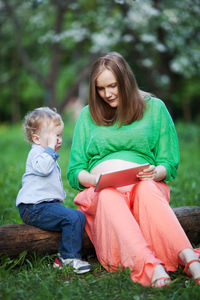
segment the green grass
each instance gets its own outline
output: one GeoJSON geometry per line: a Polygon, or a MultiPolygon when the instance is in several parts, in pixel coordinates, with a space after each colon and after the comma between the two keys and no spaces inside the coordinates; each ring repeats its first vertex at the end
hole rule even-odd
{"type": "MultiPolygon", "coordinates": [[[[51,299],[131,299],[135,300],[146,299],[199,299],[200,295],[200,289],[183,273],[181,267],[171,275],[173,282],[171,286],[156,290],[148,287],[143,287],[138,284],[133,284],[130,278],[128,269],[123,272],[118,271],[113,273],[109,273],[105,271],[94,257],[87,258],[93,264],[93,272],[79,276],[75,274],[70,270],[66,268],[61,272],[52,268],[52,264],[54,259],[54,255],[41,257],[34,255],[31,257],[26,256],[26,253],[22,253],[20,257],[13,259],[6,257],[1,257],[0,272],[0,300],[20,299],[46,300],[51,299]]],[[[0,175],[0,225],[12,223],[22,223],[15,205],[16,196],[21,186],[21,178],[24,172],[25,163],[30,146],[24,140],[23,133],[20,125],[13,127],[11,126],[1,125],[0,130],[1,166],[0,175]]],[[[176,126],[180,144],[181,160],[177,178],[170,184],[171,192],[171,206],[176,207],[187,205],[199,205],[200,195],[200,179],[199,175],[200,165],[199,153],[200,145],[200,128],[193,124],[188,124],[178,123],[176,126]]],[[[74,123],[66,120],[63,138],[63,145],[60,151],[59,163],[62,170],[62,176],[64,187],[67,193],[64,205],[74,208],[73,200],[77,192],[70,187],[66,179],[66,174],[74,123]]]]}

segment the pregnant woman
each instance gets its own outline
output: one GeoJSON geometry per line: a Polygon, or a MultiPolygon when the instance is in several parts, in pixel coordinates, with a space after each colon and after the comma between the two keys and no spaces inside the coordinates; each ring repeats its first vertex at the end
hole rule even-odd
{"type": "Polygon", "coordinates": [[[80,191],[76,197],[75,202],[86,217],[86,230],[95,248],[99,262],[109,271],[129,268],[131,279],[145,286],[151,286],[159,288],[170,284],[171,280],[168,272],[176,270],[179,264],[185,265],[185,272],[194,279],[196,284],[200,284],[200,270],[199,255],[195,253],[188,239],[169,205],[169,188],[166,182],[175,178],[179,161],[179,152],[176,132],[171,117],[162,101],[140,90],[129,66],[122,56],[115,52],[111,52],[101,57],[93,64],[90,77],[89,98],[89,105],[83,108],[76,125],[73,139],[67,176],[71,186],[80,191]],[[118,188],[106,188],[98,192],[93,191],[101,173],[111,171],[121,170],[140,165],[148,162],[148,167],[138,174],[139,181],[134,184],[118,188]]]}

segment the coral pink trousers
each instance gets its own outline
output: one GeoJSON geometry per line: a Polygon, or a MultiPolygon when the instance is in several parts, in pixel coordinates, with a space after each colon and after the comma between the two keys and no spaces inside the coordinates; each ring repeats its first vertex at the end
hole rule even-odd
{"type": "Polygon", "coordinates": [[[186,235],[169,205],[169,187],[163,182],[155,182],[151,180],[145,180],[134,184],[131,190],[127,192],[122,192],[113,188],[108,188],[96,193],[93,187],[87,189],[79,193],[75,199],[75,203],[86,216],[86,225],[85,229],[95,248],[99,262],[109,271],[116,270],[119,268],[123,269],[127,267],[130,269],[130,275],[133,282],[137,282],[145,286],[150,286],[154,269],[157,264],[163,264],[167,271],[176,271],[179,261],[178,254],[184,249],[192,247],[186,235]]]}

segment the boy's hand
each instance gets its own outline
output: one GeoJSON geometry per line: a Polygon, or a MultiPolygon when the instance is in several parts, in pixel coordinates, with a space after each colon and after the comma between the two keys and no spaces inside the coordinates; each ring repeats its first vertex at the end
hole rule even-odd
{"type": "Polygon", "coordinates": [[[47,146],[53,148],[51,149],[55,150],[55,148],[57,141],[57,136],[52,131],[48,130],[42,130],[40,134],[40,143],[45,149],[47,146]]]}
{"type": "Polygon", "coordinates": [[[50,147],[55,151],[57,152],[60,148],[62,144],[62,133],[64,128],[64,124],[62,122],[61,125],[55,126],[56,125],[52,122],[49,124],[44,124],[39,133],[36,137],[37,137],[37,141],[33,141],[37,144],[40,145],[45,149],[46,147],[50,147]]]}
{"type": "Polygon", "coordinates": [[[57,135],[53,133],[49,134],[48,133],[47,139],[47,143],[48,147],[50,147],[54,150],[55,150],[57,143],[57,135]]]}

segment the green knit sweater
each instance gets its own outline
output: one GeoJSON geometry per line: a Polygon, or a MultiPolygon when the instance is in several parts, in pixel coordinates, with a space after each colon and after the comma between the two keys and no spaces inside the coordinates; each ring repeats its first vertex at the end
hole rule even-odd
{"type": "Polygon", "coordinates": [[[167,171],[166,182],[176,177],[177,169],[179,162],[179,150],[176,132],[172,119],[163,102],[156,98],[151,97],[146,103],[146,107],[142,119],[127,125],[122,125],[118,128],[116,124],[109,126],[99,126],[94,123],[90,114],[88,105],[83,108],[76,124],[71,150],[67,177],[71,186],[76,189],[81,190],[86,189],[78,182],[78,175],[81,170],[85,170],[89,172],[95,166],[104,161],[112,159],[119,159],[140,164],[148,163],[156,166],[163,165],[167,171]]]}

